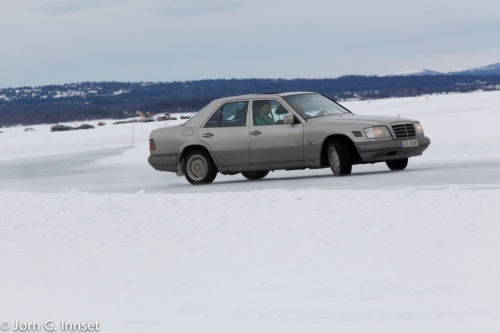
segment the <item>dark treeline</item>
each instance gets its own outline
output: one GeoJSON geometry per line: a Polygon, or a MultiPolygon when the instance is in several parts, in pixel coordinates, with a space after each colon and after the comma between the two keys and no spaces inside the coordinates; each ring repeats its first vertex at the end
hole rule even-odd
{"type": "Polygon", "coordinates": [[[500,75],[438,75],[436,76],[404,76],[388,77],[366,76],[345,76],[334,79],[226,79],[155,83],[105,82],[86,82],[74,84],[11,88],[0,89],[0,127],[19,124],[51,124],[60,122],[109,118],[118,119],[135,116],[137,111],[149,111],[154,113],[169,112],[190,112],[199,110],[215,98],[252,93],[299,91],[313,91],[322,93],[338,101],[353,99],[373,99],[417,96],[436,93],[469,92],[480,90],[500,90],[500,75]]]}

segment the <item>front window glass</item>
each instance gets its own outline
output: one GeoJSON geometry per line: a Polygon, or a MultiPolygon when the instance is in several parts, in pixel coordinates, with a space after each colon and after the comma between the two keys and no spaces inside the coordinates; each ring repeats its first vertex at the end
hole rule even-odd
{"type": "Polygon", "coordinates": [[[294,95],[283,97],[286,102],[305,119],[318,117],[330,115],[335,115],[340,114],[349,113],[349,111],[338,104],[320,94],[300,94],[298,95],[294,95]]]}
{"type": "Polygon", "coordinates": [[[291,113],[279,102],[275,100],[254,100],[252,108],[253,120],[254,126],[265,125],[270,125],[283,124],[285,115],[290,115],[291,113]]]}

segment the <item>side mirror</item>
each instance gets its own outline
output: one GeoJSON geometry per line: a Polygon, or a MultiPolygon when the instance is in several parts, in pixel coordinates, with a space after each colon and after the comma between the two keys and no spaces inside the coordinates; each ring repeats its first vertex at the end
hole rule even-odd
{"type": "Polygon", "coordinates": [[[282,123],[287,124],[294,124],[294,116],[291,114],[288,114],[284,115],[284,122],[282,123]]]}

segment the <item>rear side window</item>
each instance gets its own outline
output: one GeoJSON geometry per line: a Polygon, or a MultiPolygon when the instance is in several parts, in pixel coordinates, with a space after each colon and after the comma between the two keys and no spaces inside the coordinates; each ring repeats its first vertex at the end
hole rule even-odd
{"type": "Polygon", "coordinates": [[[220,127],[221,120],[222,108],[220,108],[216,113],[212,115],[212,116],[204,126],[205,128],[220,127]]]}
{"type": "Polygon", "coordinates": [[[249,101],[241,101],[239,102],[234,102],[226,103],[213,114],[204,127],[233,127],[246,126],[247,122],[247,117],[249,101]]]}

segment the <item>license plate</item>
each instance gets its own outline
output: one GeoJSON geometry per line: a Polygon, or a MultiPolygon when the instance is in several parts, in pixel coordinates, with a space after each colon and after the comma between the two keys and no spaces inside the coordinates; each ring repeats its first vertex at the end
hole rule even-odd
{"type": "Polygon", "coordinates": [[[419,146],[419,141],[417,140],[404,140],[400,142],[401,147],[403,148],[414,147],[419,146]]]}

